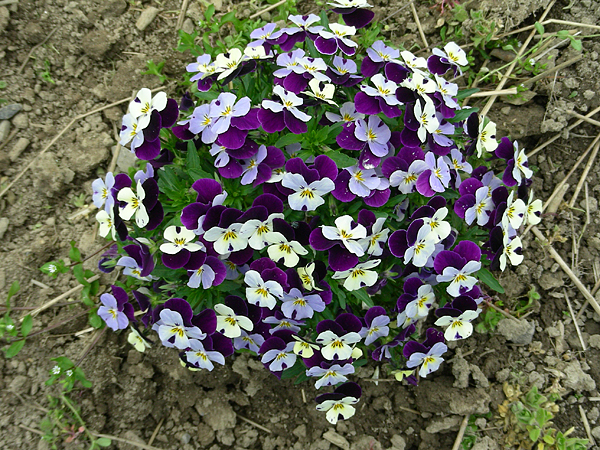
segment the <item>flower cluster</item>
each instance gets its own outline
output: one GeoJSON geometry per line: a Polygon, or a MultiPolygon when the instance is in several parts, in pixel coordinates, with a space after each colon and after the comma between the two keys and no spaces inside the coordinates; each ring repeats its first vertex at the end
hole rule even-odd
{"type": "Polygon", "coordinates": [[[291,27],[279,29],[272,23],[254,31],[246,48],[234,48],[213,58],[206,53],[187,66],[192,86],[180,104],[160,92],[153,96],[147,88],[139,91],[123,120],[121,139],[146,165],[133,176],[108,174],[92,184],[101,235],[117,242],[102,258],[103,271],[122,266],[140,313],[135,314],[126,291],[118,286],[102,296],[98,314],[114,331],[131,327],[130,342],[143,352],[153,331],[163,346],[177,348],[182,365],[192,370],[211,370],[237,351],[251,351],[274,376],[313,378],[316,388],[331,386],[332,391],[317,397],[317,407],[331,423],[353,416],[362,389],[348,378],[369,358],[403,370],[412,384],[440,368],[449,342],[470,337],[485,294],[477,280],[489,281],[492,271],[521,263],[523,256],[518,230],[526,223],[539,223],[542,204],[528,193],[531,174],[524,151],[505,137],[498,142],[494,123],[458,103],[458,86],[443,77],[458,74],[467,63],[466,54],[452,42],[426,59],[376,41],[360,56],[354,36],[374,18],[366,2],[341,0],[332,4],[344,23],[326,23],[316,15],[290,16],[291,27]],[[505,170],[499,178],[493,170],[505,170]]]}

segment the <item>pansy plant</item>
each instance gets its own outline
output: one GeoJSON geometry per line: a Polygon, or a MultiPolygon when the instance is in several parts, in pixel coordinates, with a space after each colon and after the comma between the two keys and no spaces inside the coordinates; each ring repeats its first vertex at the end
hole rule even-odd
{"type": "Polygon", "coordinates": [[[471,337],[486,287],[497,288],[488,271],[518,265],[524,258],[519,230],[541,220],[542,205],[530,193],[532,171],[525,151],[508,138],[497,140],[495,123],[460,105],[460,86],[451,80],[469,63],[466,54],[453,42],[425,57],[389,46],[379,39],[361,53],[358,37],[374,16],[364,0],[337,0],[329,3],[342,20],[327,24],[326,15],[291,16],[287,27],[268,22],[250,33],[248,46],[235,46],[214,57],[201,54],[185,67],[192,86],[181,102],[145,88],[138,91],[123,120],[119,138],[141,161],[134,178],[118,172],[92,182],[100,235],[116,242],[102,260],[122,269],[140,311],[138,315],[125,290],[116,286],[101,296],[98,314],[113,331],[131,327],[129,342],[146,351],[152,332],[165,347],[177,347],[181,364],[191,370],[213,370],[235,352],[253,352],[276,377],[299,375],[313,377],[317,388],[331,390],[317,397],[317,407],[331,424],[353,416],[362,393],[355,380],[355,367],[370,359],[391,364],[404,381],[411,383],[445,369],[447,342],[471,337]]]}

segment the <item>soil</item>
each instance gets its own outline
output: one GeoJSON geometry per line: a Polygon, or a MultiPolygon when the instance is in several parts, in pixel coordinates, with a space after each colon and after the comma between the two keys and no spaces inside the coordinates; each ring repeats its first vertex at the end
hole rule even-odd
{"type": "MultiPolygon", "coordinates": [[[[310,382],[297,386],[269,375],[258,361],[243,354],[211,372],[191,372],[178,365],[176,353],[157,345],[142,355],[130,347],[125,334],[103,333],[81,366],[93,387],[73,395],[90,430],[133,441],[163,449],[311,449],[424,449],[451,448],[464,415],[478,414],[475,449],[510,448],[504,443],[508,433],[497,409],[504,401],[503,383],[518,385],[523,393],[536,385],[541,392],[558,392],[561,396],[554,424],[560,431],[575,427],[572,436],[586,437],[580,410],[586,415],[595,438],[600,439],[597,383],[600,379],[600,317],[588,306],[579,321],[585,352],[568,311],[567,297],[576,312],[582,310],[585,299],[543,246],[529,233],[525,238],[525,263],[500,277],[507,291],[493,300],[513,312],[522,307],[532,287],[542,296],[521,313],[528,316],[518,322],[505,318],[493,332],[479,334],[453,346],[454,356],[434,376],[414,387],[395,382],[371,382],[376,367],[370,364],[356,372],[364,392],[355,417],[332,427],[311,403],[316,391],[310,382]]],[[[76,120],[44,154],[39,153],[77,116],[131,96],[141,87],[159,87],[158,77],[143,74],[147,60],[166,61],[164,73],[176,81],[193,56],[176,52],[179,1],[69,0],[22,0],[0,8],[0,80],[7,83],[0,95],[9,104],[20,104],[23,109],[0,126],[0,191],[31,165],[0,200],[0,298],[4,298],[14,279],[22,286],[12,306],[29,307],[40,305],[79,284],[69,274],[52,281],[37,269],[49,260],[67,257],[72,239],[86,257],[105,244],[97,235],[91,199],[91,182],[106,171],[116,147],[116,135],[128,101],[76,120]],[[160,12],[142,32],[135,25],[144,8],[157,7],[160,12]]],[[[600,38],[583,38],[584,59],[533,84],[534,97],[526,102],[497,101],[489,115],[498,125],[498,134],[520,139],[521,147],[532,149],[558,132],[563,135],[529,160],[536,169],[534,188],[537,197],[546,200],[598,133],[593,124],[583,123],[569,132],[564,129],[575,121],[570,112],[585,114],[600,104],[600,38]]],[[[0,359],[0,449],[12,450],[51,448],[37,433],[55,387],[44,386],[55,357],[66,356],[77,362],[95,337],[84,316],[30,340],[16,359],[0,359]]],[[[571,177],[564,198],[539,226],[585,286],[591,289],[600,277],[599,164],[596,160],[573,207],[568,207],[585,164],[571,177]]],[[[467,2],[467,9],[483,10],[503,33],[535,22],[550,2],[546,0],[467,2]]],[[[600,1],[559,1],[551,8],[548,18],[593,24],[600,23],[600,1]]],[[[421,40],[409,7],[385,21],[386,36],[410,49],[421,40]]],[[[429,42],[439,43],[440,28],[452,20],[428,2],[416,1],[416,9],[429,42]]],[[[62,300],[74,305],[49,308],[34,319],[34,332],[82,312],[76,293],[62,300]]],[[[265,7],[251,2],[233,4],[214,1],[218,15],[235,9],[241,18],[265,7]]],[[[547,69],[573,58],[578,53],[564,43],[550,52],[547,69]]],[[[404,5],[390,0],[374,0],[377,21],[385,19],[404,5]]],[[[184,27],[191,31],[205,6],[192,0],[184,27]]],[[[127,152],[121,152],[117,167],[123,171],[132,163],[127,152]]],[[[100,276],[103,288],[113,283],[113,275],[100,276]]],[[[129,449],[136,447],[114,441],[111,448],[129,449]]],[[[488,66],[491,70],[506,63],[493,58],[488,66]]],[[[466,44],[473,22],[464,22],[466,44]]],[[[302,3],[298,8],[305,12],[317,7],[302,3]]],[[[560,30],[560,25],[546,25],[547,32],[560,30]]],[[[94,271],[96,256],[85,263],[94,271]]],[[[173,83],[167,89],[172,96],[178,96],[173,83]]],[[[383,366],[379,378],[390,379],[383,366]]],[[[522,43],[529,33],[515,35],[522,43]]],[[[588,27],[582,36],[595,34],[588,27]]],[[[64,448],[79,448],[76,441],[64,448]]],[[[470,104],[482,106],[485,99],[470,104]]]]}

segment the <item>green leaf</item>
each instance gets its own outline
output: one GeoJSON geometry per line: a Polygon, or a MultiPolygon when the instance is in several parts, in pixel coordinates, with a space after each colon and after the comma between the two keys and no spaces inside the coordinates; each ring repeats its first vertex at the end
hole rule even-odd
{"type": "Polygon", "coordinates": [[[19,291],[20,287],[20,286],[19,282],[15,280],[11,285],[11,286],[9,289],[7,297],[7,305],[12,296],[13,297],[19,291]]]}
{"type": "Polygon", "coordinates": [[[582,41],[573,37],[571,37],[570,42],[571,46],[577,51],[582,51],[582,41]]]}
{"type": "Polygon", "coordinates": [[[346,155],[337,150],[333,150],[326,153],[326,155],[334,161],[338,167],[343,168],[349,167],[353,166],[357,164],[357,160],[346,155]]]}
{"type": "Polygon", "coordinates": [[[481,268],[477,273],[479,279],[489,287],[498,293],[502,293],[506,292],[490,271],[485,268],[481,268]]]}
{"type": "Polygon", "coordinates": [[[71,248],[68,255],[70,260],[73,262],[81,262],[81,254],[79,250],[76,246],[76,242],[73,240],[70,242],[71,248]]]}
{"type": "Polygon", "coordinates": [[[21,333],[23,337],[26,337],[31,331],[33,325],[32,321],[32,317],[29,313],[23,320],[21,327],[21,333]]]}
{"type": "Polygon", "coordinates": [[[541,429],[540,428],[532,427],[528,427],[529,429],[529,437],[532,442],[536,442],[538,439],[541,433],[541,429]]]}
{"type": "Polygon", "coordinates": [[[479,92],[481,90],[478,88],[469,88],[471,89],[467,89],[458,91],[457,96],[456,96],[459,101],[465,98],[470,96],[475,93],[479,92]]]}
{"type": "Polygon", "coordinates": [[[302,135],[298,135],[291,133],[285,135],[280,137],[275,143],[275,147],[282,148],[288,145],[299,142],[302,140],[302,135]]]}
{"type": "Polygon", "coordinates": [[[369,295],[364,288],[362,288],[357,290],[351,291],[351,294],[355,297],[360,301],[365,303],[368,307],[370,307],[374,306],[374,303],[372,299],[369,295]]]}
{"type": "Polygon", "coordinates": [[[13,342],[7,350],[5,350],[5,357],[8,359],[12,358],[18,354],[21,350],[25,344],[25,340],[23,339],[24,340],[20,340],[13,342]]]}
{"type": "Polygon", "coordinates": [[[211,20],[215,13],[215,6],[211,4],[208,7],[204,14],[206,21],[211,21],[211,20]]]}
{"type": "Polygon", "coordinates": [[[101,328],[104,323],[101,317],[98,315],[96,310],[92,310],[89,314],[88,319],[91,326],[98,329],[101,328]]]}
{"type": "Polygon", "coordinates": [[[467,108],[457,111],[454,117],[448,120],[449,122],[454,123],[467,119],[471,114],[479,111],[479,108],[475,107],[469,107],[471,108],[467,108]]]}
{"type": "Polygon", "coordinates": [[[192,170],[196,169],[200,169],[201,165],[199,156],[193,140],[188,141],[187,150],[186,162],[187,168],[192,170]]]}
{"type": "MultiPolygon", "coordinates": [[[[95,442],[98,446],[103,447],[107,447],[111,445],[112,441],[108,438],[100,438],[95,441],[95,442]]],[[[212,5],[210,6],[214,8],[212,5]]]]}
{"type": "Polygon", "coordinates": [[[537,32],[541,35],[543,35],[545,31],[545,29],[543,25],[539,22],[535,22],[534,26],[537,32]]]}

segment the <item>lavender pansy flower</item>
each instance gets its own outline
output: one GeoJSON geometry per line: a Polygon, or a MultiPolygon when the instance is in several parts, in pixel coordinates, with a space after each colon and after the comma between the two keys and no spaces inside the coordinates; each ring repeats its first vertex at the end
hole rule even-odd
{"type": "Polygon", "coordinates": [[[364,344],[368,346],[374,342],[380,337],[388,336],[389,332],[389,327],[387,326],[390,322],[390,318],[387,316],[384,308],[380,306],[374,306],[369,309],[365,315],[366,326],[362,328],[359,333],[365,340],[364,344]]]}
{"type": "Polygon", "coordinates": [[[366,145],[375,156],[382,157],[386,156],[389,151],[389,141],[391,136],[391,132],[388,126],[377,116],[371,115],[368,119],[368,123],[361,119],[356,121],[356,127],[354,131],[354,136],[360,141],[365,143],[366,145]]]}
{"type": "Polygon", "coordinates": [[[197,57],[196,62],[188,64],[186,67],[186,71],[192,73],[196,72],[196,74],[191,77],[190,80],[192,82],[201,80],[214,73],[215,73],[216,67],[214,63],[211,63],[211,54],[205,54],[197,57]]]}
{"type": "MultiPolygon", "coordinates": [[[[190,347],[190,339],[197,339],[202,340],[207,336],[196,326],[188,326],[184,323],[184,319],[182,315],[179,311],[169,309],[166,307],[159,313],[160,320],[153,325],[153,330],[157,331],[163,345],[167,347],[175,347],[181,349],[185,349],[190,347]]],[[[189,312],[191,313],[191,307],[189,312]]]]}
{"type": "Polygon", "coordinates": [[[121,288],[113,285],[111,288],[113,294],[105,293],[100,296],[100,300],[102,304],[98,309],[98,315],[103,319],[107,326],[116,331],[120,329],[125,329],[129,325],[129,321],[133,319],[133,307],[128,301],[127,293],[121,288]]]}
{"type": "Polygon", "coordinates": [[[451,180],[449,167],[442,156],[438,157],[437,160],[432,152],[428,152],[425,156],[424,162],[427,166],[427,170],[423,171],[419,176],[416,183],[416,188],[418,192],[427,197],[430,197],[440,192],[444,192],[449,185],[450,180],[451,180]]]}
{"type": "Polygon", "coordinates": [[[319,389],[324,386],[334,386],[340,383],[346,382],[348,380],[346,376],[355,372],[354,366],[350,363],[347,363],[342,366],[338,364],[334,364],[329,367],[324,367],[314,366],[306,371],[306,375],[312,377],[321,377],[315,383],[315,387],[319,389]]]}
{"type": "Polygon", "coordinates": [[[427,353],[419,352],[415,352],[411,354],[410,358],[407,362],[407,368],[413,368],[420,365],[419,376],[424,377],[433,372],[436,371],[444,360],[441,356],[447,351],[447,345],[441,342],[438,342],[432,346],[427,353]]]}
{"type": "Polygon", "coordinates": [[[207,351],[199,340],[190,338],[189,343],[190,350],[185,352],[185,356],[188,363],[198,368],[212,371],[214,367],[213,361],[224,366],[225,363],[225,359],[223,355],[216,351],[207,351]]]}
{"type": "Polygon", "coordinates": [[[111,194],[111,191],[115,184],[115,180],[114,176],[111,171],[106,174],[106,179],[105,181],[100,178],[96,179],[92,184],[93,194],[92,199],[94,204],[97,208],[101,208],[106,201],[105,210],[107,211],[112,210],[114,203],[114,199],[111,194]]]}
{"type": "Polygon", "coordinates": [[[128,256],[121,257],[117,262],[117,266],[125,266],[123,273],[128,276],[131,276],[140,280],[149,281],[153,279],[151,273],[155,266],[153,258],[147,245],[144,244],[142,238],[138,238],[139,245],[128,245],[123,247],[128,256]]]}
{"type": "Polygon", "coordinates": [[[233,339],[233,345],[236,350],[247,349],[257,354],[259,353],[259,350],[263,343],[264,343],[265,339],[262,335],[257,333],[249,334],[243,329],[241,331],[241,335],[233,339]]]}
{"type": "Polygon", "coordinates": [[[324,311],[326,306],[324,302],[318,294],[303,295],[301,291],[296,288],[292,288],[289,292],[283,294],[281,309],[284,315],[289,318],[298,320],[305,318],[312,318],[315,311],[320,312],[324,311]]]}
{"type": "Polygon", "coordinates": [[[273,335],[264,342],[260,349],[260,353],[263,354],[261,361],[272,372],[280,372],[294,365],[298,356],[293,352],[294,342],[289,342],[287,343],[282,339],[273,335]]]}
{"type": "Polygon", "coordinates": [[[328,120],[335,123],[338,122],[345,122],[343,123],[353,122],[359,119],[364,119],[365,115],[357,112],[355,106],[353,102],[345,102],[339,110],[340,114],[336,114],[328,111],[324,113],[328,120]]]}
{"type": "Polygon", "coordinates": [[[191,269],[191,275],[187,285],[192,288],[198,288],[201,284],[204,289],[208,289],[213,286],[219,286],[225,279],[227,271],[224,263],[214,256],[207,256],[198,268],[194,268],[188,263],[185,268],[191,269]]]}
{"type": "Polygon", "coordinates": [[[287,318],[281,312],[276,310],[272,316],[268,316],[262,319],[263,324],[276,325],[270,329],[269,333],[273,335],[279,331],[284,330],[294,333],[298,333],[300,330],[302,325],[304,325],[304,322],[287,318]]]}

